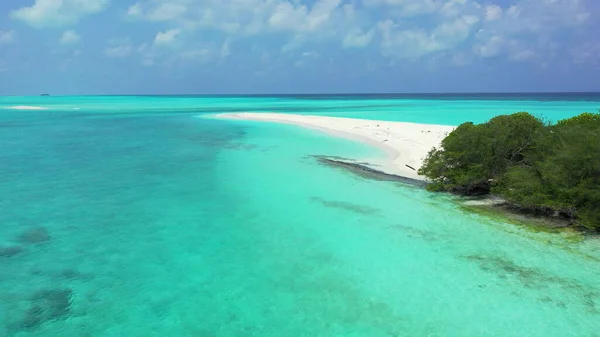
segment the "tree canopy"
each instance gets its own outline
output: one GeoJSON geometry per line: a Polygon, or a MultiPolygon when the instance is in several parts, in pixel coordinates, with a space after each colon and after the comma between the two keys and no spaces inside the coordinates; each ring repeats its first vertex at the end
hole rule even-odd
{"type": "Polygon", "coordinates": [[[458,127],[443,140],[440,148],[435,148],[430,151],[418,173],[432,180],[428,188],[435,191],[444,191],[465,195],[497,194],[519,207],[532,211],[565,216],[588,228],[600,230],[600,113],[586,113],[550,124],[523,111],[514,114],[498,116],[483,124],[464,123],[458,127]]]}

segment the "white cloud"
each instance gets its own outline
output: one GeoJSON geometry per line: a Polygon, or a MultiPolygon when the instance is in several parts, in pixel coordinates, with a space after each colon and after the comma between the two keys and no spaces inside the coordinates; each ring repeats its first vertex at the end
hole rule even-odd
{"type": "Polygon", "coordinates": [[[503,10],[500,6],[493,4],[495,5],[490,5],[485,7],[485,17],[486,21],[493,21],[497,20],[501,18],[503,14],[503,10]]]}
{"type": "Polygon", "coordinates": [[[383,55],[391,58],[414,59],[425,57],[442,56],[437,59],[461,66],[476,58],[503,57],[515,61],[538,60],[549,57],[553,40],[559,34],[569,34],[573,28],[589,23],[591,0],[511,0],[512,6],[498,0],[244,0],[140,0],[127,9],[127,16],[173,28],[158,33],[145,52],[151,54],[152,63],[160,63],[168,57],[180,59],[206,59],[205,55],[230,55],[230,39],[244,39],[258,36],[280,44],[274,48],[286,53],[319,43],[346,48],[362,48],[378,44],[383,55]],[[225,40],[206,42],[215,36],[215,32],[225,40]],[[473,34],[481,29],[483,33],[473,34]]]}
{"type": "Polygon", "coordinates": [[[484,58],[503,56],[513,61],[525,61],[551,57],[555,53],[556,45],[553,41],[557,33],[564,34],[572,32],[571,29],[579,27],[589,21],[590,11],[585,0],[521,0],[504,9],[496,5],[487,5],[484,11],[485,19],[482,25],[483,29],[477,33],[473,48],[475,55],[484,58]]]}
{"type": "Polygon", "coordinates": [[[185,51],[179,53],[179,57],[184,60],[195,61],[205,62],[210,60],[214,58],[215,53],[214,49],[207,46],[199,48],[185,51]]]}
{"type": "Polygon", "coordinates": [[[331,18],[334,14],[334,11],[338,10],[342,0],[318,0],[309,11],[306,5],[294,5],[286,1],[280,3],[275,9],[269,18],[268,22],[270,26],[276,29],[287,30],[298,32],[313,32],[323,27],[331,18]]]}
{"type": "Polygon", "coordinates": [[[21,8],[10,13],[12,18],[22,21],[31,26],[38,28],[57,26],[64,26],[74,24],[84,16],[100,12],[108,8],[109,0],[36,0],[32,6],[21,8]]]}
{"type": "Polygon", "coordinates": [[[412,59],[416,59],[424,55],[440,50],[439,46],[430,37],[424,30],[398,30],[392,20],[386,20],[379,25],[382,36],[381,48],[384,55],[412,59]]]}
{"type": "MultiPolygon", "coordinates": [[[[506,41],[504,37],[497,35],[493,35],[485,40],[485,41],[474,46],[475,54],[484,58],[488,58],[497,56],[503,52],[506,45],[506,41]]],[[[486,33],[486,32],[482,30],[478,33],[478,37],[479,36],[486,33]]],[[[482,40],[482,38],[479,39],[482,40]]]]}
{"type": "Polygon", "coordinates": [[[344,47],[352,47],[361,48],[365,47],[369,45],[375,36],[375,32],[374,28],[364,33],[361,29],[356,29],[349,32],[344,38],[343,43],[342,43],[344,47]]]}
{"type": "Polygon", "coordinates": [[[120,45],[122,46],[117,46],[107,47],[105,50],[105,55],[110,58],[122,58],[126,57],[130,55],[132,50],[131,46],[125,45],[120,45]]]}
{"type": "Polygon", "coordinates": [[[141,4],[139,3],[134,3],[136,4],[132,5],[128,8],[127,14],[128,16],[137,17],[142,15],[142,11],[141,4]]]}
{"type": "Polygon", "coordinates": [[[403,29],[391,20],[387,20],[379,24],[379,29],[382,35],[381,47],[385,55],[411,59],[417,59],[425,55],[440,51],[452,49],[466,40],[469,36],[473,27],[480,21],[476,16],[466,15],[452,20],[441,23],[429,32],[423,29],[403,29]]]}
{"type": "Polygon", "coordinates": [[[221,46],[221,55],[222,57],[226,57],[230,55],[231,53],[231,48],[230,46],[231,42],[228,38],[227,40],[225,40],[221,46]]]}
{"type": "Polygon", "coordinates": [[[139,2],[133,5],[128,8],[127,15],[131,17],[141,17],[150,21],[165,21],[174,20],[182,17],[186,13],[187,7],[184,3],[164,1],[165,2],[159,2],[153,1],[150,6],[142,2],[139,2]]]}
{"type": "MultiPolygon", "coordinates": [[[[141,45],[136,49],[136,53],[140,56],[142,65],[147,66],[161,65],[168,66],[182,66],[192,63],[203,63],[228,57],[231,52],[231,38],[226,38],[221,43],[207,42],[200,42],[196,39],[192,38],[188,33],[178,28],[175,28],[157,33],[152,43],[145,43],[141,45]]],[[[128,52],[132,50],[129,46],[128,52]]]]}
{"type": "Polygon", "coordinates": [[[476,16],[470,15],[466,15],[456,18],[455,20],[442,23],[435,28],[432,33],[432,39],[436,40],[440,43],[446,45],[455,45],[465,40],[469,35],[474,25],[478,23],[480,19],[476,16]]]}
{"type": "Polygon", "coordinates": [[[383,54],[393,57],[416,59],[422,56],[448,50],[461,50],[460,46],[467,43],[471,45],[474,55],[481,57],[505,57],[514,61],[523,61],[553,57],[556,48],[553,39],[574,33],[574,29],[590,22],[590,16],[593,11],[592,0],[513,0],[511,6],[501,7],[497,1],[467,0],[362,0],[367,9],[374,7],[381,12],[385,12],[387,17],[378,24],[383,54]],[[472,43],[472,31],[477,27],[482,28],[485,33],[477,35],[472,43]]]}
{"type": "Polygon", "coordinates": [[[108,41],[109,46],[104,51],[105,56],[111,58],[123,58],[129,56],[133,50],[130,39],[126,38],[113,38],[108,41]]]}
{"type": "Polygon", "coordinates": [[[147,67],[155,65],[155,60],[156,56],[152,46],[148,44],[142,44],[136,49],[137,53],[141,55],[142,59],[142,65],[147,67]]]}
{"type": "Polygon", "coordinates": [[[79,35],[73,30],[66,30],[68,31],[64,31],[59,41],[60,44],[65,45],[70,45],[79,43],[81,39],[80,35],[79,35]]]}
{"type": "Polygon", "coordinates": [[[369,7],[374,6],[384,6],[388,7],[394,15],[405,17],[410,17],[432,13],[440,9],[442,5],[442,1],[438,0],[363,0],[364,5],[369,7]]]}
{"type": "Polygon", "coordinates": [[[184,66],[193,63],[205,63],[225,58],[229,55],[229,42],[226,41],[221,44],[211,43],[195,43],[189,46],[181,45],[169,49],[159,48],[152,46],[145,46],[139,50],[142,55],[142,63],[147,66],[153,65],[157,63],[173,66],[184,66]]]}
{"type": "Polygon", "coordinates": [[[355,25],[354,21],[358,17],[352,5],[348,4],[343,5],[343,0],[316,0],[310,6],[306,1],[294,0],[231,0],[227,1],[213,0],[142,0],[128,9],[128,16],[148,21],[167,21],[174,27],[179,28],[188,35],[193,35],[195,31],[202,30],[218,31],[226,34],[244,37],[262,34],[284,35],[289,34],[294,41],[291,45],[299,45],[312,41],[318,41],[338,37],[341,41],[350,30],[364,27],[355,25]]]}
{"type": "Polygon", "coordinates": [[[149,13],[148,18],[154,21],[166,21],[178,18],[186,12],[186,6],[182,4],[172,3],[164,3],[159,6],[149,13]]]}
{"type": "Polygon", "coordinates": [[[415,17],[420,17],[434,14],[449,17],[472,14],[482,6],[475,0],[363,0],[364,5],[368,8],[371,7],[382,7],[389,13],[396,17],[400,17],[404,19],[415,17]]]}
{"type": "Polygon", "coordinates": [[[504,36],[494,35],[489,36],[487,31],[481,30],[477,35],[478,40],[483,41],[473,46],[474,54],[477,56],[484,58],[490,58],[502,56],[506,56],[509,60],[521,62],[536,58],[538,55],[534,48],[540,49],[545,47],[539,44],[534,45],[525,43],[515,38],[508,38],[504,36]],[[485,35],[485,39],[481,37],[485,35]]]}
{"type": "Polygon", "coordinates": [[[158,46],[163,46],[168,45],[174,42],[177,37],[181,32],[181,30],[179,29],[171,29],[164,32],[158,32],[154,40],[154,44],[158,46]]]}
{"type": "Polygon", "coordinates": [[[528,49],[523,49],[521,50],[516,50],[510,53],[509,55],[509,59],[516,61],[525,61],[535,57],[536,55],[535,51],[528,49]]]}
{"type": "Polygon", "coordinates": [[[455,17],[459,16],[479,14],[481,10],[481,5],[477,2],[473,0],[446,0],[441,6],[439,10],[440,14],[446,17],[455,17]]]}
{"type": "Polygon", "coordinates": [[[14,31],[12,30],[8,31],[0,31],[0,45],[2,44],[6,44],[11,43],[15,41],[15,37],[16,35],[14,31]]]}
{"type": "Polygon", "coordinates": [[[585,1],[579,0],[521,0],[504,10],[496,6],[490,6],[486,7],[486,20],[488,21],[485,28],[491,30],[495,30],[507,34],[546,34],[581,25],[589,19],[590,13],[585,1]]]}
{"type": "Polygon", "coordinates": [[[294,64],[295,67],[300,68],[307,67],[314,63],[314,61],[320,58],[320,54],[314,51],[307,51],[300,54],[300,58],[295,61],[294,64]]]}
{"type": "Polygon", "coordinates": [[[153,58],[144,58],[142,61],[142,65],[147,66],[145,67],[153,66],[155,63],[153,58]]]}

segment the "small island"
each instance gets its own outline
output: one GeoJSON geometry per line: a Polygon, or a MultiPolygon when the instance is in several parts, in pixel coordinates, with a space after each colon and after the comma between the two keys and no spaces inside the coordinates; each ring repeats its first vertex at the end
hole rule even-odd
{"type": "Polygon", "coordinates": [[[432,149],[428,154],[418,172],[432,182],[426,187],[432,191],[443,191],[465,196],[494,195],[502,198],[515,209],[537,215],[564,218],[573,226],[596,232],[600,231],[600,113],[586,113],[554,123],[546,122],[525,112],[520,112],[510,115],[500,115],[483,124],[463,123],[443,139],[440,146],[432,149]]]}
{"type": "Polygon", "coordinates": [[[483,204],[464,203],[466,209],[489,215],[497,214],[508,220],[517,216],[517,222],[541,229],[553,229],[567,227],[594,233],[600,232],[600,113],[585,113],[553,123],[545,121],[526,112],[520,112],[509,115],[501,115],[481,124],[466,122],[457,127],[451,126],[321,116],[274,113],[234,113],[220,114],[215,117],[237,120],[249,120],[292,124],[365,143],[381,149],[386,156],[356,159],[316,156],[320,163],[341,168],[372,178],[399,181],[424,187],[433,192],[447,192],[466,197],[483,197],[483,204]]]}

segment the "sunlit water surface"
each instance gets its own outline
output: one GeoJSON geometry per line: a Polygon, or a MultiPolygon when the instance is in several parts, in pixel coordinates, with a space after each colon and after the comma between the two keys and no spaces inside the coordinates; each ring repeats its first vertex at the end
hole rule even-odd
{"type": "Polygon", "coordinates": [[[337,169],[320,165],[311,155],[334,155],[357,158],[379,154],[366,146],[290,126],[203,118],[209,113],[233,111],[272,111],[456,125],[466,120],[483,121],[497,114],[526,110],[553,120],[596,109],[600,98],[539,100],[534,97],[470,99],[428,98],[314,98],[272,97],[250,98],[144,97],[2,97],[0,105],[0,336],[140,337],[169,336],[600,336],[600,243],[595,238],[576,243],[560,235],[535,232],[462,211],[455,199],[397,183],[371,180],[337,169]],[[23,110],[22,106],[46,108],[42,110],[23,110]]]}

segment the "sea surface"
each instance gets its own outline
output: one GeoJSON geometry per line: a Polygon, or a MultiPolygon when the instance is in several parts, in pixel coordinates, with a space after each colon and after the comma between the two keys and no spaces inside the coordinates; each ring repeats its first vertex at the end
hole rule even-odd
{"type": "Polygon", "coordinates": [[[0,337],[305,336],[516,336],[600,337],[600,239],[574,240],[575,234],[553,234],[536,231],[464,211],[462,200],[394,182],[373,180],[320,164],[313,155],[341,156],[359,159],[379,154],[374,148],[292,126],[210,118],[214,113],[244,111],[295,113],[453,125],[468,121],[482,122],[498,114],[527,111],[552,121],[600,108],[600,95],[586,94],[407,95],[208,97],[178,96],[0,97],[0,337]]]}

